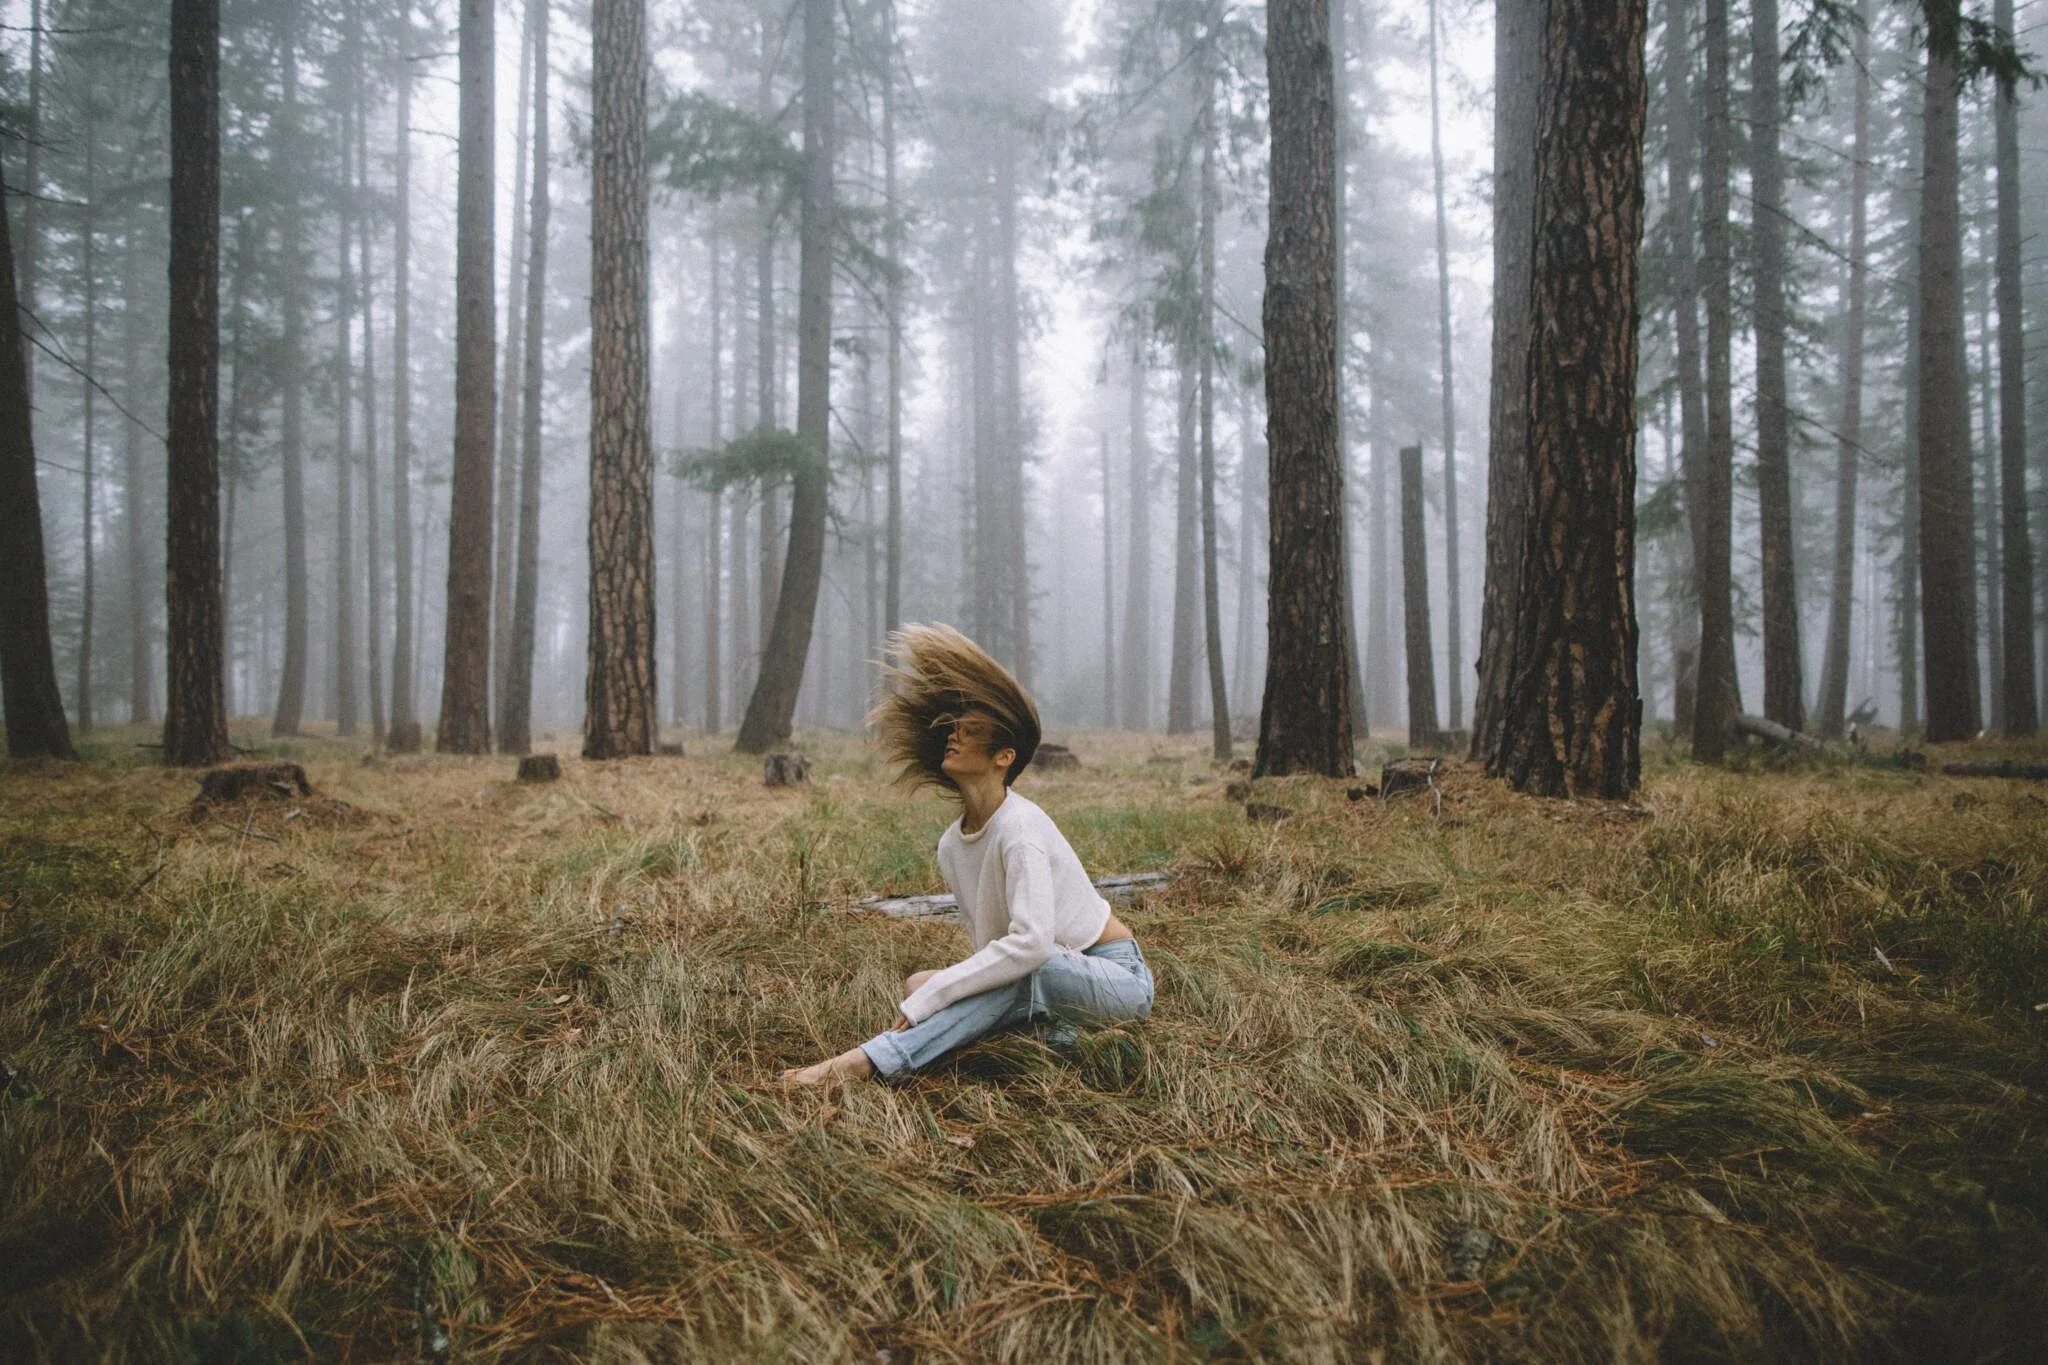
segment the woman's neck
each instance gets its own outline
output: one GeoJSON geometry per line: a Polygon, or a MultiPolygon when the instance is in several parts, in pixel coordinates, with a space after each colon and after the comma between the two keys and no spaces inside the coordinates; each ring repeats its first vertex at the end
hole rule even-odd
{"type": "Polygon", "coordinates": [[[962,832],[970,835],[982,829],[1006,798],[1008,789],[998,777],[960,784],[959,790],[964,806],[962,821],[962,832]]]}

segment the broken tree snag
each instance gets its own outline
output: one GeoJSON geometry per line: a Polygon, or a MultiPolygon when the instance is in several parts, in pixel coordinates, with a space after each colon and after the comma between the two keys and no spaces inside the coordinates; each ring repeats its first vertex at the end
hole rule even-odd
{"type": "Polygon", "coordinates": [[[1942,772],[1949,776],[2006,778],[2039,781],[2048,780],[2048,764],[2026,764],[2007,761],[1946,762],[1942,767],[1942,772]]]}
{"type": "Polygon", "coordinates": [[[1071,749],[1063,745],[1052,743],[1040,743],[1032,758],[1032,766],[1048,771],[1079,768],[1081,762],[1071,749]]]}
{"type": "Polygon", "coordinates": [[[232,803],[251,797],[282,799],[312,795],[312,789],[302,765],[290,762],[247,764],[218,767],[203,773],[200,778],[200,791],[193,804],[200,806],[232,803]]]}
{"type": "Polygon", "coordinates": [[[1826,747],[1821,741],[1761,716],[1744,714],[1736,719],[1736,729],[1738,733],[1754,736],[1777,744],[1819,751],[1826,747]]]}
{"type": "Polygon", "coordinates": [[[774,753],[764,757],[764,785],[771,787],[808,783],[809,761],[804,755],[790,753],[774,753]]]}
{"type": "Polygon", "coordinates": [[[517,771],[517,780],[521,782],[544,782],[558,780],[562,774],[559,758],[553,754],[525,755],[520,759],[517,771]]]}

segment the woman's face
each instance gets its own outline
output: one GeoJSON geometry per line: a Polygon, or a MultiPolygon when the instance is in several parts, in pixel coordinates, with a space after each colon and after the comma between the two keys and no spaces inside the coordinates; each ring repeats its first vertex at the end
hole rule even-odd
{"type": "Polygon", "coordinates": [[[942,765],[943,771],[956,782],[980,778],[991,774],[1001,777],[1015,760],[1015,750],[1008,746],[990,753],[995,736],[994,719],[983,712],[968,711],[957,720],[949,733],[942,765]]]}

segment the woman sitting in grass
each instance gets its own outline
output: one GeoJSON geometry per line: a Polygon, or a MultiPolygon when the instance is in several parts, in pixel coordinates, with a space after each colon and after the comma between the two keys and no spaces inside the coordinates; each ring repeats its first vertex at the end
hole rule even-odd
{"type": "Polygon", "coordinates": [[[816,1085],[871,1076],[904,1077],[954,1049],[1004,1027],[1045,1020],[1047,1041],[1070,1042],[1075,1025],[1148,1017],[1154,997],[1154,981],[1133,936],[1093,885],[1070,844],[1042,808],[1010,789],[1040,743],[1036,704],[1011,673],[951,627],[910,626],[890,637],[894,663],[885,671],[881,699],[868,717],[889,760],[903,765],[899,781],[946,788],[962,801],[962,815],[941,836],[936,857],[975,946],[972,954],[951,966],[911,974],[892,1026],[850,1051],[781,1076],[789,1084],[816,1085]]]}

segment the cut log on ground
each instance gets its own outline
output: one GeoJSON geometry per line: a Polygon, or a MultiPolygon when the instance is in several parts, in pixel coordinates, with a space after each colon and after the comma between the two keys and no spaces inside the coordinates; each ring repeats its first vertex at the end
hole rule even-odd
{"type": "Polygon", "coordinates": [[[199,793],[194,805],[226,804],[253,797],[269,799],[286,799],[312,795],[312,789],[302,766],[296,763],[280,763],[232,765],[214,768],[201,775],[199,793]]]}
{"type": "Polygon", "coordinates": [[[2030,764],[2007,761],[1974,761],[1945,763],[1941,771],[1946,775],[1964,777],[1983,777],[2041,781],[2048,780],[2048,764],[2030,764]]]}
{"type": "Polygon", "coordinates": [[[562,775],[558,757],[552,754],[526,755],[520,759],[517,771],[517,780],[523,782],[544,782],[557,780],[562,775]]]}
{"type": "Polygon", "coordinates": [[[1737,718],[1736,728],[1739,733],[1749,735],[1782,745],[1816,751],[1823,751],[1826,747],[1821,741],[1763,717],[1754,715],[1742,715],[1737,718]]]}

